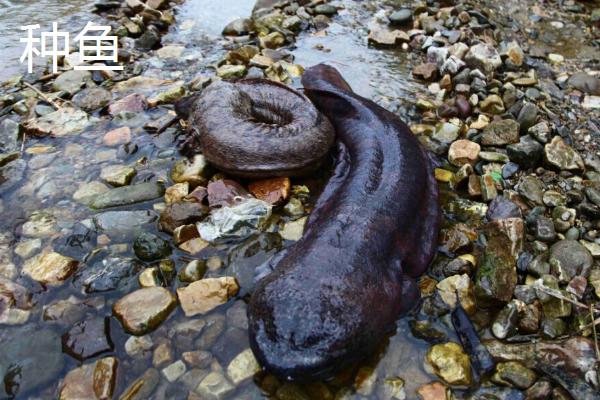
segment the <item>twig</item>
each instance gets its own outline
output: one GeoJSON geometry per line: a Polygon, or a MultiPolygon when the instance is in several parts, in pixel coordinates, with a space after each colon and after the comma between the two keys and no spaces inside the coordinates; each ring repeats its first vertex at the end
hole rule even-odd
{"type": "Polygon", "coordinates": [[[52,105],[56,110],[60,110],[61,107],[53,100],[46,96],[45,94],[35,87],[28,83],[23,81],[22,83],[26,86],[31,89],[39,96],[45,101],[52,105]]]}
{"type": "Polygon", "coordinates": [[[539,290],[549,295],[557,298],[561,300],[566,301],[578,307],[587,309],[591,307],[592,312],[600,312],[600,309],[590,306],[567,297],[558,291],[554,289],[544,286],[541,279],[539,279],[532,285],[534,289],[539,290]]]}
{"type": "Polygon", "coordinates": [[[590,323],[581,327],[578,332],[582,332],[588,329],[595,327],[595,325],[599,325],[600,323],[600,318],[597,318],[590,323]]]}

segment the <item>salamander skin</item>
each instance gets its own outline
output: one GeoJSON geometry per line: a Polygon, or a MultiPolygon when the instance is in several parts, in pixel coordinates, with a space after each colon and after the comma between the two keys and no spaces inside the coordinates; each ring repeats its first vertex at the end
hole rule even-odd
{"type": "Polygon", "coordinates": [[[338,140],[338,156],[335,171],[310,216],[303,237],[286,251],[276,263],[274,271],[259,281],[251,297],[248,310],[250,343],[255,356],[267,370],[284,379],[302,381],[327,378],[372,354],[381,345],[401,314],[411,309],[420,298],[415,279],[425,272],[436,250],[439,225],[438,189],[428,155],[407,126],[396,116],[368,100],[356,95],[334,67],[320,64],[305,70],[302,81],[306,94],[316,106],[332,123],[338,140]]]}

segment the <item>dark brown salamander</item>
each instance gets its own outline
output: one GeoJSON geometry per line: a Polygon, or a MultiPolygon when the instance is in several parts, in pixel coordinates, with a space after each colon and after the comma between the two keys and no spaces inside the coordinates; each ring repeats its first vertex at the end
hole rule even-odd
{"type": "Polygon", "coordinates": [[[414,279],[424,273],[436,249],[439,223],[438,190],[428,156],[408,127],[396,116],[370,101],[355,94],[335,69],[324,64],[307,69],[302,79],[306,94],[316,106],[333,124],[339,143],[338,159],[334,175],[328,183],[310,217],[303,237],[286,251],[285,255],[276,263],[274,271],[259,281],[251,297],[248,310],[251,348],[261,364],[280,377],[301,381],[325,378],[373,353],[382,342],[401,313],[413,307],[420,296],[414,279]]]}

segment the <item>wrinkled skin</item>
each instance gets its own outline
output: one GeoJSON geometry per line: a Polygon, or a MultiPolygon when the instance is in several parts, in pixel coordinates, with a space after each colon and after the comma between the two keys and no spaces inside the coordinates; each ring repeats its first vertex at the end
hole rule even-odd
{"type": "Polygon", "coordinates": [[[204,155],[206,159],[221,170],[236,176],[256,178],[274,176],[301,176],[315,171],[326,157],[335,137],[334,131],[329,121],[321,115],[306,96],[282,84],[262,79],[246,79],[233,83],[222,81],[211,84],[195,102],[189,120],[189,125],[192,130],[192,138],[204,155]]]}
{"type": "Polygon", "coordinates": [[[424,273],[436,249],[439,223],[438,191],[428,156],[409,129],[399,118],[370,101],[355,94],[335,69],[324,64],[307,69],[302,79],[306,94],[323,114],[333,123],[338,140],[338,157],[335,171],[311,214],[302,239],[289,248],[275,264],[275,270],[259,281],[251,297],[248,310],[251,348],[259,361],[269,371],[285,379],[302,381],[327,378],[349,365],[370,355],[381,345],[400,314],[412,308],[420,297],[415,278],[424,273]]]}

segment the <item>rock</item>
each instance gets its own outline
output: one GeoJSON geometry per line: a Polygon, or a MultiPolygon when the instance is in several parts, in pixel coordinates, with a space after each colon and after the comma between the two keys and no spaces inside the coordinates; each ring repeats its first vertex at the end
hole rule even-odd
{"type": "Polygon", "coordinates": [[[560,136],[555,136],[550,142],[544,146],[544,160],[551,166],[563,170],[575,171],[584,170],[584,165],[583,160],[577,151],[576,151],[570,146],[566,144],[560,136]]]}
{"type": "Polygon", "coordinates": [[[508,43],[506,47],[506,54],[508,58],[507,61],[510,61],[510,65],[511,64],[518,67],[522,65],[525,58],[524,53],[522,49],[516,41],[511,41],[513,42],[508,43]]]}
{"type": "Polygon", "coordinates": [[[236,389],[227,379],[227,378],[220,373],[216,372],[211,372],[200,382],[195,391],[202,396],[203,399],[210,400],[223,400],[236,389]]]}
{"type": "Polygon", "coordinates": [[[25,323],[29,318],[30,314],[29,310],[33,307],[33,303],[31,301],[31,295],[25,287],[15,283],[10,280],[0,276],[0,324],[13,325],[19,325],[25,323]]]}
{"type": "Polygon", "coordinates": [[[0,167],[0,189],[3,191],[7,191],[12,188],[16,185],[23,179],[27,165],[26,161],[19,159],[11,162],[7,165],[0,167]]]}
{"type": "Polygon", "coordinates": [[[32,213],[28,220],[22,225],[21,230],[24,236],[36,238],[46,238],[52,236],[57,233],[58,230],[56,218],[51,214],[41,211],[37,211],[32,213]]]}
{"type": "Polygon", "coordinates": [[[88,115],[83,111],[68,107],[64,107],[59,110],[50,113],[36,119],[32,119],[23,125],[29,134],[36,136],[44,136],[51,135],[55,137],[60,137],[79,134],[88,126],[88,115]]]}
{"type": "Polygon", "coordinates": [[[94,181],[87,183],[81,184],[77,190],[73,195],[73,200],[82,204],[87,205],[93,201],[96,196],[106,192],[111,189],[107,186],[101,182],[94,181]]]}
{"type": "Polygon", "coordinates": [[[505,107],[502,99],[498,95],[492,94],[485,98],[479,105],[480,109],[485,112],[497,115],[505,113],[505,107]]]}
{"type": "Polygon", "coordinates": [[[507,153],[511,161],[515,162],[525,169],[535,168],[539,163],[542,157],[543,149],[541,144],[530,136],[526,135],[519,138],[519,143],[513,144],[507,146],[507,153]]]}
{"type": "Polygon", "coordinates": [[[314,9],[315,14],[319,14],[328,16],[330,17],[336,14],[337,14],[337,9],[335,6],[328,4],[318,4],[314,9]]]}
{"type": "Polygon", "coordinates": [[[525,199],[534,204],[541,205],[543,204],[543,193],[544,189],[543,184],[540,180],[533,176],[524,176],[521,180],[518,186],[518,191],[525,199]]]}
{"type": "Polygon", "coordinates": [[[461,275],[453,275],[439,282],[436,286],[443,301],[452,309],[456,308],[458,301],[469,315],[473,315],[476,310],[475,301],[473,293],[473,286],[468,274],[463,274],[461,275]]]}
{"type": "Polygon", "coordinates": [[[19,149],[20,129],[18,123],[10,119],[6,118],[0,122],[0,153],[10,153],[15,151],[19,149]]]}
{"type": "Polygon", "coordinates": [[[49,253],[45,253],[26,261],[23,267],[23,272],[31,278],[45,285],[56,286],[60,285],[74,273],[78,266],[78,261],[62,255],[58,253],[51,252],[49,253]]]}
{"type": "Polygon", "coordinates": [[[242,202],[232,207],[224,207],[214,211],[202,222],[198,223],[198,228],[201,238],[209,242],[224,238],[239,237],[247,236],[259,230],[263,229],[271,214],[272,206],[266,202],[256,199],[247,199],[242,202]]]}
{"type": "Polygon", "coordinates": [[[223,180],[219,180],[209,183],[207,187],[207,194],[209,206],[212,208],[221,207],[230,207],[239,204],[244,200],[252,197],[242,186],[234,181],[225,179],[223,180]]]}
{"type": "Polygon", "coordinates": [[[483,131],[481,139],[481,144],[485,146],[500,146],[519,142],[519,124],[513,120],[500,120],[496,121],[492,121],[483,131]]]}
{"type": "Polygon", "coordinates": [[[530,387],[535,383],[537,377],[535,372],[516,361],[499,363],[496,366],[496,371],[491,378],[493,382],[501,385],[512,386],[522,390],[528,389],[530,387]]]}
{"type": "Polygon", "coordinates": [[[468,164],[475,165],[479,158],[480,149],[480,145],[474,142],[467,140],[462,139],[454,142],[450,145],[448,152],[448,159],[450,163],[454,165],[459,167],[463,165],[468,164]]]}
{"type": "Polygon", "coordinates": [[[156,235],[148,232],[144,232],[137,237],[133,245],[134,251],[137,257],[143,261],[155,261],[167,257],[171,252],[171,248],[168,241],[164,240],[156,235]]]}
{"type": "Polygon", "coordinates": [[[52,85],[52,89],[55,91],[63,91],[70,95],[72,95],[79,91],[84,84],[91,79],[91,74],[89,71],[81,70],[70,70],[65,72],[64,72],[55,79],[52,85]]]}
{"type": "Polygon", "coordinates": [[[522,218],[522,214],[520,209],[517,204],[504,197],[497,197],[488,205],[488,210],[486,215],[489,221],[511,218],[522,218]]]}
{"type": "Polygon", "coordinates": [[[413,68],[412,74],[416,77],[428,81],[436,79],[438,71],[437,65],[433,63],[424,63],[426,64],[421,64],[413,68]]]}
{"type": "Polygon", "coordinates": [[[521,134],[526,134],[531,127],[535,125],[539,111],[538,107],[534,104],[530,103],[525,103],[519,112],[517,119],[520,125],[520,130],[521,134]]]}
{"type": "Polygon", "coordinates": [[[589,279],[589,283],[593,286],[595,293],[598,298],[600,298],[600,269],[592,269],[590,272],[589,279]]]}
{"type": "Polygon", "coordinates": [[[108,105],[112,99],[112,94],[107,90],[102,88],[96,87],[98,88],[91,88],[85,89],[79,92],[72,98],[72,102],[77,106],[83,110],[87,112],[92,112],[102,108],[108,105]]]}
{"type": "Polygon", "coordinates": [[[135,113],[142,112],[146,110],[147,106],[146,98],[140,94],[134,93],[123,98],[109,105],[108,110],[110,115],[114,116],[122,112],[126,112],[135,113]]]}
{"type": "Polygon", "coordinates": [[[548,260],[550,264],[552,273],[559,278],[561,283],[567,283],[577,275],[587,277],[593,264],[593,258],[587,249],[577,241],[573,240],[561,240],[553,245],[550,249],[549,259],[548,260]]]}
{"type": "Polygon", "coordinates": [[[148,99],[147,102],[149,107],[155,107],[162,104],[170,104],[175,102],[185,96],[185,88],[181,85],[175,85],[163,91],[148,99]]]}
{"type": "Polygon", "coordinates": [[[156,369],[150,368],[128,386],[121,395],[120,400],[142,400],[151,398],[154,391],[160,380],[160,374],[156,369]]]}
{"type": "Polygon", "coordinates": [[[248,35],[252,31],[253,27],[253,23],[251,19],[247,18],[239,18],[232,21],[225,26],[222,32],[222,35],[227,36],[241,36],[248,35]]]}
{"type": "Polygon", "coordinates": [[[167,289],[160,287],[150,287],[136,290],[117,301],[113,307],[113,312],[115,316],[121,323],[125,331],[134,335],[143,335],[152,331],[158,327],[168,316],[176,306],[177,302],[176,297],[167,289]]]}
{"type": "MultiPolygon", "coordinates": [[[[377,26],[373,26],[369,31],[368,38],[368,43],[375,46],[386,47],[396,46],[398,44],[402,42],[408,42],[410,39],[408,35],[404,32],[400,30],[390,30],[386,28],[377,26]]],[[[419,76],[420,71],[417,66],[417,72],[413,71],[413,75],[419,76]]],[[[437,69],[437,66],[434,67],[437,69]]]]}
{"type": "Polygon", "coordinates": [[[545,242],[553,242],[556,236],[556,233],[553,222],[551,219],[543,217],[538,217],[534,223],[534,233],[536,239],[545,242]]]}
{"type": "Polygon", "coordinates": [[[454,124],[450,123],[441,123],[436,126],[436,130],[432,133],[431,137],[438,142],[447,145],[449,145],[457,139],[460,132],[460,127],[454,124]]]}
{"type": "Polygon", "coordinates": [[[109,334],[109,319],[102,317],[95,317],[93,318],[84,320],[77,323],[66,333],[62,336],[63,350],[70,355],[80,361],[86,360],[102,353],[112,351],[113,347],[109,334]]]}
{"type": "Polygon", "coordinates": [[[291,184],[289,178],[285,177],[276,177],[252,182],[248,186],[250,193],[258,199],[273,205],[278,205],[284,202],[289,197],[291,184]]]}
{"type": "Polygon", "coordinates": [[[121,187],[112,189],[104,193],[99,195],[90,203],[90,207],[96,209],[103,209],[113,207],[124,206],[146,201],[157,199],[163,196],[165,190],[163,185],[159,183],[150,182],[147,182],[134,185],[121,187]]]}
{"type": "Polygon", "coordinates": [[[96,262],[81,269],[75,274],[74,281],[75,286],[80,287],[84,293],[100,293],[119,289],[118,290],[126,292],[132,289],[135,282],[135,276],[139,273],[143,265],[134,259],[111,257],[96,262]]]}
{"type": "Polygon", "coordinates": [[[536,140],[541,143],[547,143],[550,139],[551,129],[549,125],[546,121],[542,121],[529,128],[528,132],[536,140]]]}
{"type": "Polygon", "coordinates": [[[239,386],[243,382],[251,378],[257,373],[261,371],[261,368],[250,349],[247,349],[240,353],[231,361],[227,367],[227,374],[233,384],[239,386]]]}
{"type": "Polygon", "coordinates": [[[124,126],[110,131],[104,135],[103,140],[104,144],[112,147],[130,143],[132,138],[130,127],[124,126]]]}
{"type": "Polygon", "coordinates": [[[25,328],[9,331],[5,329],[7,335],[3,340],[3,349],[0,354],[0,393],[4,397],[23,397],[29,392],[55,381],[58,375],[62,371],[64,363],[60,338],[56,333],[49,329],[30,326],[25,328]]]}
{"type": "Polygon", "coordinates": [[[59,400],[79,400],[83,399],[96,400],[106,400],[111,399],[114,389],[116,383],[117,361],[116,357],[107,357],[94,362],[96,363],[85,364],[68,372],[63,381],[60,387],[59,400]]]}
{"type": "Polygon", "coordinates": [[[543,380],[538,380],[535,384],[530,387],[526,392],[526,400],[544,400],[552,396],[552,385],[550,382],[543,380]]]}
{"type": "Polygon", "coordinates": [[[411,25],[413,17],[413,13],[411,9],[406,8],[402,8],[402,9],[392,12],[388,17],[391,25],[402,26],[411,25]]]}
{"type": "Polygon", "coordinates": [[[582,92],[587,94],[599,96],[600,94],[600,79],[584,72],[577,72],[571,76],[567,82],[569,86],[574,88],[582,92]]]}
{"type": "Polygon", "coordinates": [[[304,228],[307,221],[308,217],[303,217],[299,219],[294,221],[289,221],[284,224],[283,228],[279,231],[279,235],[285,240],[296,241],[300,240],[304,231],[304,228]]]}
{"type": "Polygon", "coordinates": [[[160,34],[156,28],[152,24],[148,28],[135,42],[136,47],[142,50],[150,50],[155,48],[159,46],[161,39],[160,34]]]}
{"type": "Polygon", "coordinates": [[[138,210],[136,211],[109,211],[96,214],[93,219],[97,229],[107,234],[112,237],[118,238],[135,237],[147,225],[153,222],[157,219],[156,215],[149,211],[145,210],[138,210]]]}
{"type": "Polygon", "coordinates": [[[171,204],[175,202],[182,201],[188,196],[189,192],[189,183],[185,182],[186,183],[179,183],[174,185],[166,188],[164,199],[166,204],[171,204]]]}
{"type": "Polygon", "coordinates": [[[202,279],[192,283],[186,287],[177,289],[177,294],[182,307],[186,316],[190,317],[199,314],[204,314],[227,302],[229,299],[237,294],[239,287],[234,277],[221,277],[219,278],[212,278],[202,279]]]}
{"type": "Polygon", "coordinates": [[[432,46],[427,49],[427,61],[434,64],[440,69],[444,63],[449,55],[449,49],[446,47],[440,47],[432,46]]]}
{"type": "Polygon", "coordinates": [[[177,45],[168,45],[162,47],[156,51],[156,55],[157,54],[159,58],[166,59],[179,58],[181,55],[185,50],[185,46],[177,45]]]}
{"type": "Polygon", "coordinates": [[[169,365],[162,370],[162,374],[168,382],[174,382],[177,380],[185,373],[186,369],[185,363],[181,360],[179,360],[169,365]]]}
{"type": "Polygon", "coordinates": [[[199,185],[206,185],[206,178],[203,176],[206,172],[208,164],[203,155],[195,155],[191,162],[189,160],[185,159],[177,161],[173,167],[170,174],[172,180],[176,183],[189,183],[191,187],[195,187],[199,185]]]}
{"type": "Polygon", "coordinates": [[[495,178],[490,174],[483,174],[480,179],[480,189],[482,200],[486,202],[490,201],[497,197],[498,193],[496,186],[495,178]]]}
{"type": "Polygon", "coordinates": [[[136,174],[136,169],[132,167],[128,166],[118,165],[113,165],[102,168],[100,176],[102,180],[111,185],[116,187],[129,185],[131,181],[136,174]]]}
{"type": "Polygon", "coordinates": [[[431,347],[427,354],[427,361],[433,368],[434,373],[447,383],[451,385],[470,385],[472,380],[471,367],[469,357],[463,350],[461,346],[453,342],[449,342],[442,344],[437,344],[431,347]]]}
{"type": "Polygon", "coordinates": [[[499,339],[505,339],[514,336],[517,332],[517,324],[519,317],[520,308],[525,306],[517,300],[512,300],[504,307],[501,310],[497,315],[492,325],[492,332],[495,337],[499,339]]]}
{"type": "Polygon", "coordinates": [[[496,49],[488,44],[481,43],[471,47],[465,56],[465,62],[470,68],[482,70],[484,73],[489,74],[502,65],[502,61],[496,49]]]}
{"type": "Polygon", "coordinates": [[[180,201],[167,205],[167,206],[160,216],[159,225],[161,230],[172,234],[179,227],[185,225],[194,224],[203,220],[208,214],[208,207],[196,202],[180,201]]]}
{"type": "Polygon", "coordinates": [[[417,389],[417,393],[422,400],[449,400],[450,396],[448,387],[443,384],[439,382],[434,382],[422,386],[417,389]]]}
{"type": "Polygon", "coordinates": [[[301,18],[295,15],[284,19],[282,23],[282,28],[285,29],[293,31],[298,31],[301,29],[302,25],[303,22],[301,18]]]}

